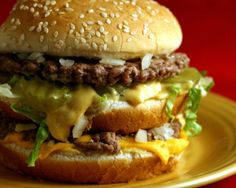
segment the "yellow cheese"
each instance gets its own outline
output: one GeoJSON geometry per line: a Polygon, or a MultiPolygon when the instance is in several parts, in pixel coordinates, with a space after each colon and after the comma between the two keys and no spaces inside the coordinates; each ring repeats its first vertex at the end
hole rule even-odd
{"type": "Polygon", "coordinates": [[[82,117],[88,108],[93,102],[94,100],[97,96],[96,92],[90,87],[86,86],[81,86],[73,95],[72,100],[67,104],[63,106],[52,112],[48,112],[47,115],[47,122],[48,128],[52,136],[56,139],[65,142],[69,136],[71,131],[71,127],[75,124],[78,119],[78,118],[82,117]]]}
{"type": "Polygon", "coordinates": [[[162,88],[160,82],[151,82],[149,83],[143,84],[139,84],[132,88],[126,90],[124,94],[124,99],[129,102],[136,105],[137,104],[141,103],[148,99],[154,98],[155,97],[161,92],[162,88]]]}
{"type": "Polygon", "coordinates": [[[76,143],[79,142],[83,143],[88,142],[90,142],[92,139],[93,138],[89,135],[82,135],[80,138],[76,139],[75,143],[76,141],[76,143]]]}
{"type": "Polygon", "coordinates": [[[157,155],[166,165],[169,159],[172,154],[179,154],[188,146],[189,142],[188,140],[184,139],[172,139],[165,141],[158,140],[145,143],[141,143],[135,142],[136,141],[132,138],[128,138],[128,139],[121,140],[119,141],[121,148],[125,149],[126,148],[136,148],[145,150],[151,152],[156,155],[157,155]]]}

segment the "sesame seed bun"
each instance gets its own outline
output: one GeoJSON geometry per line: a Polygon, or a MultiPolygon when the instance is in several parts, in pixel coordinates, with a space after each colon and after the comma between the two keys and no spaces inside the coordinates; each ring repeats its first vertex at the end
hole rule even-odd
{"type": "Polygon", "coordinates": [[[157,54],[167,54],[172,52],[180,46],[182,39],[182,33],[179,25],[176,19],[170,11],[165,7],[151,0],[123,1],[115,1],[109,0],[97,1],[85,0],[81,1],[71,0],[63,0],[51,1],[39,0],[36,2],[32,0],[25,1],[19,0],[13,9],[9,17],[0,28],[0,38],[1,42],[0,47],[0,52],[20,52],[24,53],[37,52],[58,56],[71,56],[75,57],[79,56],[92,57],[108,57],[126,59],[141,57],[148,53],[157,54]]]}
{"type": "Polygon", "coordinates": [[[158,157],[151,153],[143,150],[139,150],[135,149],[115,154],[103,154],[96,152],[90,152],[89,154],[74,152],[59,152],[51,154],[48,158],[38,160],[35,168],[28,168],[25,162],[31,150],[15,144],[0,144],[0,162],[5,166],[18,172],[39,178],[49,179],[56,181],[75,183],[97,183],[102,184],[127,182],[146,179],[171,171],[175,168],[179,156],[177,155],[170,158],[167,164],[164,164],[158,157]]]}

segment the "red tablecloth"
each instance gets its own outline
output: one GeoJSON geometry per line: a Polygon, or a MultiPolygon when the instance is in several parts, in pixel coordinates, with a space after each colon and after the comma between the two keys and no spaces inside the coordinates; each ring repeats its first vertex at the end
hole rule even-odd
{"type": "MultiPolygon", "coordinates": [[[[183,44],[180,50],[187,53],[190,57],[192,61],[191,64],[201,70],[208,70],[209,75],[213,76],[216,82],[216,86],[214,87],[213,91],[232,99],[236,101],[236,78],[235,74],[236,70],[236,16],[236,0],[162,0],[158,1],[168,6],[178,18],[183,28],[184,36],[183,44]]],[[[226,187],[228,188],[236,186],[236,175],[222,181],[206,186],[212,188],[222,188],[226,187]]],[[[0,23],[5,19],[11,7],[15,0],[1,1],[0,12],[0,23]]]]}

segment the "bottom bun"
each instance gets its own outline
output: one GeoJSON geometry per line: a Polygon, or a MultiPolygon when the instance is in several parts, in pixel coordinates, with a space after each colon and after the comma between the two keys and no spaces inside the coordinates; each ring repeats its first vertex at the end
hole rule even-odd
{"type": "Polygon", "coordinates": [[[178,156],[172,156],[169,160],[167,164],[165,164],[156,156],[149,152],[142,150],[129,150],[115,154],[107,154],[95,152],[66,152],[59,152],[52,154],[47,159],[37,161],[36,167],[32,168],[28,167],[25,162],[31,150],[22,147],[14,143],[15,144],[0,144],[0,163],[9,168],[15,171],[29,175],[34,177],[57,181],[75,183],[97,183],[101,184],[116,183],[123,183],[138,180],[142,180],[154,177],[158,175],[172,171],[176,165],[178,156]]]}

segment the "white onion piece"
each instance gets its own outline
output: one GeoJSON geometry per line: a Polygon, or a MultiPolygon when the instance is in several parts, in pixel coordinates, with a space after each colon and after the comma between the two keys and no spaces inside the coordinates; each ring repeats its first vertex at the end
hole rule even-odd
{"type": "Polygon", "coordinates": [[[115,59],[107,57],[106,58],[102,58],[99,62],[99,63],[104,64],[111,65],[115,66],[124,65],[126,61],[124,60],[119,59],[115,59]]]}
{"type": "Polygon", "coordinates": [[[153,134],[155,139],[158,140],[167,140],[173,137],[174,133],[174,131],[172,127],[171,127],[169,123],[164,124],[163,126],[156,128],[151,129],[151,131],[153,134]]]}
{"type": "Polygon", "coordinates": [[[75,125],[72,131],[73,138],[80,138],[82,136],[83,132],[88,124],[89,122],[86,116],[82,115],[75,124],[75,125]]]}
{"type": "Polygon", "coordinates": [[[147,132],[146,130],[139,129],[135,136],[135,141],[138,142],[144,143],[148,141],[148,137],[147,132]]]}
{"type": "Polygon", "coordinates": [[[142,59],[141,65],[142,69],[143,70],[144,70],[150,67],[152,58],[153,56],[153,54],[146,54],[142,59]]]}
{"type": "Polygon", "coordinates": [[[65,67],[69,67],[68,68],[74,65],[75,61],[73,60],[66,59],[60,58],[59,61],[60,64],[65,67]]]}

